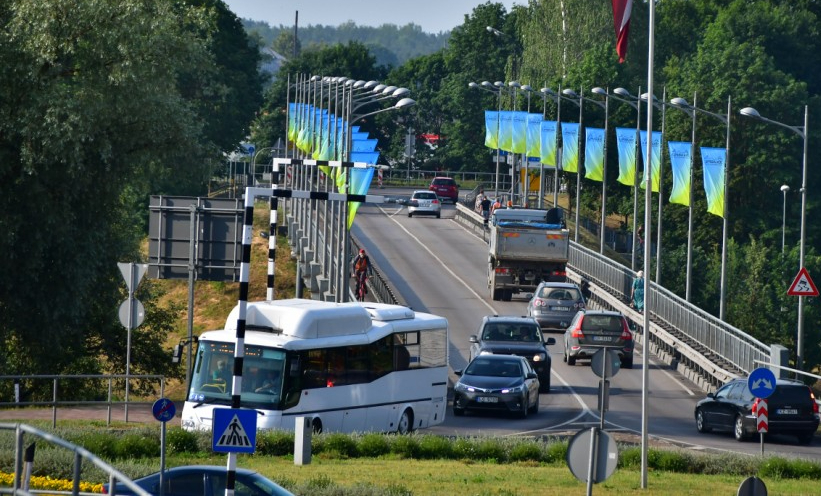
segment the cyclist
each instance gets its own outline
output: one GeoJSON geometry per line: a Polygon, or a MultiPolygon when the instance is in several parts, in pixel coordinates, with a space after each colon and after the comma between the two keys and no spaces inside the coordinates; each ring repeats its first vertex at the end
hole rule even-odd
{"type": "Polygon", "coordinates": [[[352,266],[352,275],[356,278],[357,284],[356,289],[357,289],[356,293],[358,298],[363,299],[366,291],[364,286],[366,278],[371,268],[369,259],[364,249],[360,249],[359,254],[354,258],[352,266]]]}

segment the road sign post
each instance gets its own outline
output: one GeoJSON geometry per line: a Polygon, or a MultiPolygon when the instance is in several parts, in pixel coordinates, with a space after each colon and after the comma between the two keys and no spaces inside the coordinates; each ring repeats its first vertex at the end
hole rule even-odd
{"type": "Polygon", "coordinates": [[[771,396],[776,387],[776,378],[773,372],[767,368],[759,367],[752,371],[748,379],[748,388],[753,395],[758,398],[755,409],[752,413],[756,416],[756,424],[757,430],[760,434],[761,454],[764,455],[764,435],[768,430],[768,411],[766,399],[771,396]]]}
{"type": "Polygon", "coordinates": [[[144,319],[144,307],[134,296],[135,291],[148,268],[148,264],[122,263],[117,264],[125,280],[128,290],[128,299],[122,303],[119,309],[119,316],[121,324],[127,329],[126,383],[125,388],[125,405],[124,410],[125,422],[128,423],[128,407],[130,387],[131,338],[132,330],[141,325],[144,319]]]}

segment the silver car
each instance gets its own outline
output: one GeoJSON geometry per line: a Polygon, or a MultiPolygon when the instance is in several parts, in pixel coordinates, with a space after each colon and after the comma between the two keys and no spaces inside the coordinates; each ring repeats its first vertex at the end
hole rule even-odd
{"type": "Polygon", "coordinates": [[[586,309],[586,303],[582,292],[578,285],[571,283],[549,282],[542,282],[537,288],[529,302],[527,310],[529,316],[535,318],[542,329],[564,330],[568,327],[578,311],[586,309]]]}
{"type": "Polygon", "coordinates": [[[437,194],[433,191],[419,190],[420,191],[415,191],[408,202],[408,217],[413,217],[413,215],[435,215],[437,219],[441,217],[441,202],[437,194]]]}

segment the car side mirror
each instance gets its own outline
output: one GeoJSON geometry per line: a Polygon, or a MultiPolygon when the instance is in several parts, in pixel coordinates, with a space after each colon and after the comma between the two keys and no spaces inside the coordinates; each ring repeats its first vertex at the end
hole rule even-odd
{"type": "Polygon", "coordinates": [[[463,372],[464,371],[460,369],[458,370],[454,370],[454,374],[458,376],[462,376],[463,372]]]}
{"type": "Polygon", "coordinates": [[[471,335],[469,339],[469,342],[472,343],[477,343],[478,341],[478,339],[476,335],[471,335]]]}
{"type": "Polygon", "coordinates": [[[707,394],[707,398],[711,398],[713,399],[715,398],[715,394],[711,392],[707,394]]]}
{"type": "Polygon", "coordinates": [[[553,337],[549,337],[545,339],[545,345],[549,345],[548,346],[557,344],[556,343],[556,339],[553,337]]]}
{"type": "Polygon", "coordinates": [[[533,298],[534,294],[532,293],[526,293],[525,295],[526,299],[530,300],[531,299],[533,298]]]}
{"type": "Polygon", "coordinates": [[[527,375],[527,379],[534,379],[538,378],[538,375],[534,372],[528,372],[527,375]]]}

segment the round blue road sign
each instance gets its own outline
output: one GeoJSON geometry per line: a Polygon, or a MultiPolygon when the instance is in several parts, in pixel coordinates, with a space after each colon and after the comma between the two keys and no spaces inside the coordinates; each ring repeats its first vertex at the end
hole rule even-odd
{"type": "Polygon", "coordinates": [[[166,422],[174,418],[176,411],[175,403],[167,398],[161,398],[153,403],[152,410],[153,416],[159,421],[166,422]]]}
{"type": "Polygon", "coordinates": [[[776,385],[776,378],[773,372],[767,368],[760,367],[753,370],[748,379],[748,387],[751,393],[757,398],[766,399],[774,392],[776,385]]]}

